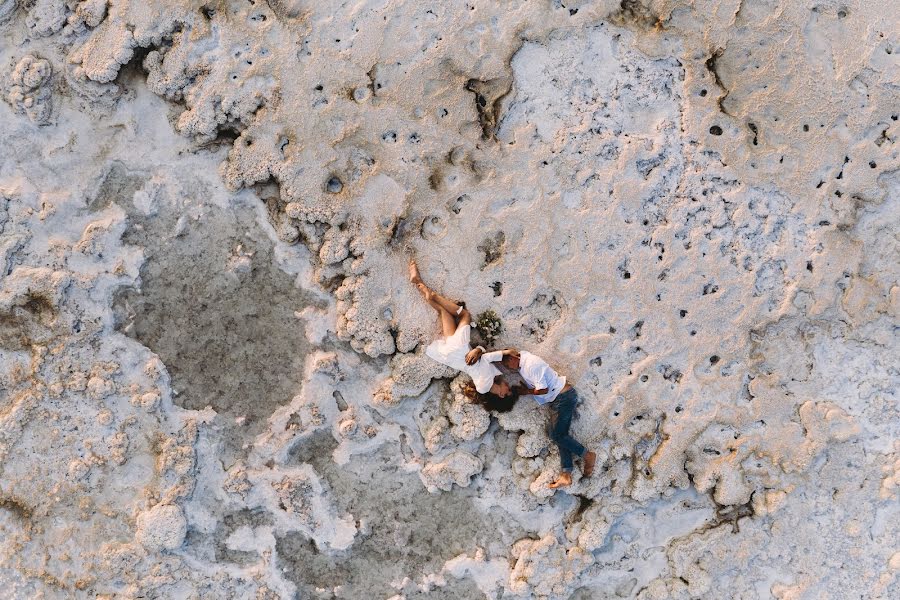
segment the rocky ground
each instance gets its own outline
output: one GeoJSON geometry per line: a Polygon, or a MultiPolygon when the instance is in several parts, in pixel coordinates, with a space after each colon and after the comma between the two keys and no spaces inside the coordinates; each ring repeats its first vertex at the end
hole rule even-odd
{"type": "Polygon", "coordinates": [[[893,598],[900,596],[900,347],[900,145],[900,5],[870,0],[644,0],[468,2],[248,0],[0,0],[0,412],[0,585],[10,598],[500,599],[893,598]],[[545,434],[546,413],[527,398],[499,416],[465,401],[462,377],[424,357],[423,348],[438,332],[436,319],[405,277],[407,254],[416,255],[426,281],[480,313],[492,309],[504,327],[494,345],[522,347],[547,358],[574,382],[583,400],[573,433],[598,453],[597,475],[556,493],[545,486],[558,474],[559,456],[545,434]]]}

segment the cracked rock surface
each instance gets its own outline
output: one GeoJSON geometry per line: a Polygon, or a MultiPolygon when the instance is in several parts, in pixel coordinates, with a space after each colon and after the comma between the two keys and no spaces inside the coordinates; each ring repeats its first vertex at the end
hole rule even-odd
{"type": "Polygon", "coordinates": [[[772,0],[526,0],[460,3],[132,0],[0,0],[0,586],[10,598],[497,599],[900,598],[900,346],[900,144],[900,9],[896,3],[772,0]],[[492,414],[465,400],[464,377],[424,356],[424,346],[437,335],[437,319],[405,277],[410,251],[429,284],[503,324],[495,345],[522,347],[546,358],[575,384],[582,399],[572,433],[598,454],[595,475],[561,492],[546,488],[560,467],[542,409],[525,396],[508,413],[492,414]]]}

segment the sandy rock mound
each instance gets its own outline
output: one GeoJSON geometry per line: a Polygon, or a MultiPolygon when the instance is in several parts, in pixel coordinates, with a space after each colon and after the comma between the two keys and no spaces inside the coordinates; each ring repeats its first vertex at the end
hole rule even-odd
{"type": "Polygon", "coordinates": [[[140,514],[137,518],[137,527],[135,535],[136,540],[149,550],[153,551],[168,550],[173,550],[180,547],[183,543],[187,532],[187,522],[183,512],[179,506],[171,504],[159,504],[140,514]]]}

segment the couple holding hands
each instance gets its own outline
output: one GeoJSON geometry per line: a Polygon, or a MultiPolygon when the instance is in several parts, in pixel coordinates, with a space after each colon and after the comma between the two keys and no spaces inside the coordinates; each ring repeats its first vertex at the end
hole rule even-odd
{"type": "Polygon", "coordinates": [[[482,347],[470,348],[471,315],[463,303],[455,302],[435,292],[423,282],[415,262],[409,261],[409,277],[428,304],[439,313],[443,337],[431,343],[426,349],[426,355],[438,362],[464,372],[471,377],[473,383],[465,388],[466,395],[474,402],[481,404],[487,409],[505,412],[512,408],[520,395],[531,395],[539,405],[548,405],[551,417],[549,432],[552,439],[559,449],[562,471],[560,476],[548,486],[554,489],[572,484],[572,470],[575,457],[582,458],[582,473],[586,478],[592,474],[596,458],[595,453],[588,450],[569,434],[578,399],[576,390],[541,358],[529,352],[507,349],[488,352],[482,347]],[[495,363],[499,363],[511,371],[517,371],[526,386],[511,386],[495,363]]]}

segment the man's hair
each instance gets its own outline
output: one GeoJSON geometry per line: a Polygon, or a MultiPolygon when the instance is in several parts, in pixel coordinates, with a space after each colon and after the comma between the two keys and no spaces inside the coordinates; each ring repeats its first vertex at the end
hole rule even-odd
{"type": "Polygon", "coordinates": [[[517,352],[516,354],[508,354],[503,356],[501,360],[501,364],[502,364],[508,368],[513,368],[512,361],[520,361],[520,357],[517,352]]]}

